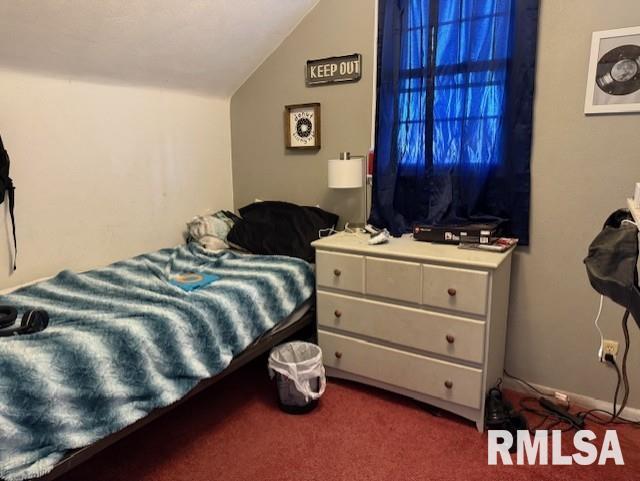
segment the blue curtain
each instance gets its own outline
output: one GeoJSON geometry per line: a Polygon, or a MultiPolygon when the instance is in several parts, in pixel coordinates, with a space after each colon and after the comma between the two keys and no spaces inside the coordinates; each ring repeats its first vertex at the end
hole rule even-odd
{"type": "Polygon", "coordinates": [[[370,223],[387,228],[395,235],[410,231],[414,223],[445,225],[486,221],[502,221],[507,235],[518,237],[521,244],[528,244],[531,135],[539,0],[380,0],[379,16],[378,95],[376,131],[376,159],[370,223]]]}

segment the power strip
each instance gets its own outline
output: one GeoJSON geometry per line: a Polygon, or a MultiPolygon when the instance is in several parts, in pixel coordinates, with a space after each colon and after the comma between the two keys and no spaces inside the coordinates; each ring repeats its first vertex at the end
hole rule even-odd
{"type": "Polygon", "coordinates": [[[564,419],[574,426],[580,429],[584,428],[584,418],[579,417],[572,414],[566,409],[543,397],[539,397],[538,401],[541,406],[548,411],[564,419]]]}

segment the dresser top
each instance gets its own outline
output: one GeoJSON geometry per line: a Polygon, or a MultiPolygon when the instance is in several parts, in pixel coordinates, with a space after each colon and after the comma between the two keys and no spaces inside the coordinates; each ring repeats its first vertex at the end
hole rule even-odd
{"type": "Polygon", "coordinates": [[[439,244],[414,240],[412,234],[406,234],[399,238],[391,238],[387,244],[371,245],[367,243],[369,234],[341,232],[315,241],[310,244],[317,249],[346,252],[367,255],[441,263],[463,265],[495,269],[512,254],[513,248],[503,253],[478,250],[460,249],[455,245],[439,244]]]}

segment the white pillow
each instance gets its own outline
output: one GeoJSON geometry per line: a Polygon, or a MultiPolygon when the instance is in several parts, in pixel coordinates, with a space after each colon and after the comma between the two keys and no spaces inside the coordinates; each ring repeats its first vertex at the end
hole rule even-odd
{"type": "Polygon", "coordinates": [[[216,217],[210,216],[195,216],[187,225],[187,229],[190,237],[206,248],[215,250],[228,248],[226,241],[226,237],[230,229],[226,222],[216,217]]]}
{"type": "Polygon", "coordinates": [[[229,247],[227,243],[220,239],[216,237],[212,236],[204,236],[199,239],[198,242],[203,248],[210,250],[219,250],[226,249],[229,247]]]}

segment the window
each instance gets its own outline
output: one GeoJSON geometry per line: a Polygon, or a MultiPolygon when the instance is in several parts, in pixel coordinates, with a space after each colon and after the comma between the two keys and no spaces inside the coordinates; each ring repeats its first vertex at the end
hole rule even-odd
{"type": "Polygon", "coordinates": [[[405,27],[401,37],[400,54],[397,149],[400,166],[411,169],[455,165],[480,168],[500,163],[502,159],[502,129],[505,110],[505,87],[509,54],[510,16],[510,0],[414,0],[407,3],[402,23],[405,27]]]}
{"type": "Polygon", "coordinates": [[[376,156],[370,222],[397,235],[411,231],[413,224],[446,225],[479,222],[501,222],[504,235],[519,238],[521,244],[528,244],[529,233],[530,163],[539,0],[379,0],[377,93],[375,143],[376,156]]]}

